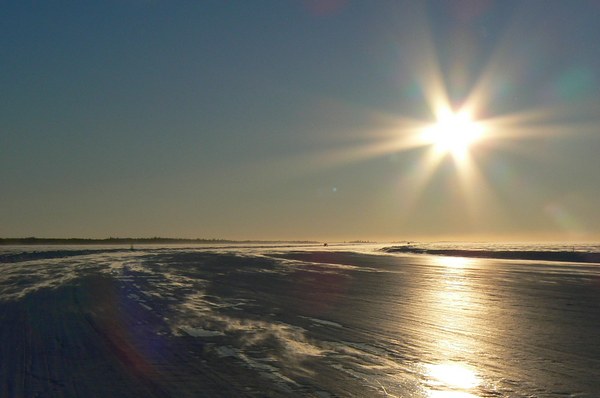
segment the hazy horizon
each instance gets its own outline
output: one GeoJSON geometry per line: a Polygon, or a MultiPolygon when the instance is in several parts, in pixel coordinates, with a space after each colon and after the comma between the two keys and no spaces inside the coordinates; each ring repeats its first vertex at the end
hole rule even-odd
{"type": "Polygon", "coordinates": [[[341,239],[331,238],[313,238],[309,237],[301,238],[266,238],[256,239],[220,237],[198,237],[152,235],[144,236],[121,236],[117,235],[92,237],[84,236],[33,236],[0,236],[0,239],[9,240],[22,240],[34,238],[40,240],[90,240],[94,241],[111,240],[148,240],[157,239],[191,241],[221,241],[237,243],[250,242],[303,242],[320,244],[325,243],[401,243],[405,242],[418,243],[464,243],[515,244],[594,244],[600,243],[600,238],[590,239],[567,239],[559,237],[540,236],[536,238],[529,236],[520,239],[516,237],[503,236],[495,237],[467,236],[458,236],[414,237],[396,238],[392,237],[370,238],[362,237],[341,239]]]}
{"type": "Polygon", "coordinates": [[[0,237],[193,237],[239,240],[396,241],[600,241],[600,178],[600,112],[599,2],[494,1],[490,0],[366,2],[335,0],[262,1],[144,2],[128,0],[93,3],[15,3],[5,5],[0,20],[2,59],[0,125],[0,237]]]}

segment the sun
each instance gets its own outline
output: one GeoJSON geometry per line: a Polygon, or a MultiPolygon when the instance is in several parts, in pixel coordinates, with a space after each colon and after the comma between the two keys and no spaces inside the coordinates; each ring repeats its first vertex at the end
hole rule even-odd
{"type": "Polygon", "coordinates": [[[454,112],[450,110],[443,110],[438,113],[436,122],[432,125],[425,128],[422,134],[422,138],[426,144],[433,145],[436,151],[443,155],[449,154],[456,158],[460,158],[465,156],[471,146],[482,138],[484,130],[482,125],[473,119],[468,111],[464,111],[454,112]]]}

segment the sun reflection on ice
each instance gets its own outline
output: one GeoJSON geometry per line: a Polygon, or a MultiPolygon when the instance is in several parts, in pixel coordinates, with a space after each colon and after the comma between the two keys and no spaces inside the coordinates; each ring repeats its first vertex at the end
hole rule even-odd
{"type": "Polygon", "coordinates": [[[479,385],[480,381],[475,371],[464,365],[456,363],[447,363],[443,364],[429,364],[425,365],[427,376],[436,384],[442,384],[453,388],[468,389],[473,388],[479,385]]]}
{"type": "Polygon", "coordinates": [[[480,398],[476,395],[474,395],[470,393],[459,391],[430,391],[428,395],[429,398],[480,398]]]}
{"type": "Polygon", "coordinates": [[[425,374],[428,384],[435,388],[428,391],[429,398],[475,398],[477,396],[464,390],[470,390],[476,387],[481,383],[480,379],[475,371],[466,365],[459,363],[444,363],[440,364],[425,364],[425,374]]]}
{"type": "Polygon", "coordinates": [[[442,266],[450,268],[464,268],[468,266],[473,263],[473,259],[462,257],[441,256],[439,257],[434,257],[433,260],[436,265],[442,266]]]}
{"type": "Polygon", "coordinates": [[[485,373],[484,369],[479,369],[474,365],[478,363],[478,354],[484,350],[478,337],[485,331],[480,322],[480,314],[485,312],[478,297],[478,293],[472,282],[472,274],[479,260],[460,257],[438,256],[429,259],[434,267],[431,276],[435,281],[430,292],[424,297],[428,310],[422,314],[426,318],[427,333],[431,333],[432,325],[435,331],[427,348],[430,353],[429,358],[424,358],[420,367],[424,395],[429,398],[478,398],[478,391],[486,385],[485,378],[480,372],[485,373]]]}

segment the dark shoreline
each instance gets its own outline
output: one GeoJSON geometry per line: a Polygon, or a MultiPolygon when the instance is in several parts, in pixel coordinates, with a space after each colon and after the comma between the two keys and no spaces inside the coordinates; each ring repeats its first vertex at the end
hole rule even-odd
{"type": "Polygon", "coordinates": [[[295,241],[273,240],[238,240],[216,239],[206,239],[164,238],[160,237],[146,238],[108,238],[102,239],[80,238],[44,238],[28,237],[26,238],[0,238],[0,246],[5,245],[115,245],[168,244],[266,244],[285,243],[302,244],[317,244],[317,241],[295,241]]]}
{"type": "Polygon", "coordinates": [[[524,250],[516,251],[472,250],[456,249],[427,249],[414,246],[394,246],[381,248],[381,251],[389,253],[399,253],[422,254],[457,257],[502,259],[521,260],[555,261],[562,262],[595,263],[600,263],[600,253],[596,252],[560,251],[522,251],[524,250]]]}

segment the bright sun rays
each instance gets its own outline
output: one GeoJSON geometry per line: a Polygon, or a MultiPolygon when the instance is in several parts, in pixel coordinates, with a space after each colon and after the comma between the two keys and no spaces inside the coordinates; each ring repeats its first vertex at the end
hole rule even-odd
{"type": "Polygon", "coordinates": [[[427,143],[433,145],[435,150],[442,155],[449,154],[455,158],[461,159],[465,157],[470,147],[483,137],[484,128],[481,124],[474,120],[470,114],[466,111],[453,112],[448,109],[442,109],[438,113],[436,122],[423,130],[422,139],[427,143]]]}
{"type": "Polygon", "coordinates": [[[297,174],[319,173],[326,169],[340,167],[350,163],[365,162],[375,158],[388,158],[393,162],[411,158],[412,164],[402,163],[397,179],[391,182],[403,194],[394,204],[399,219],[409,219],[420,210],[436,210],[425,195],[430,190],[464,221],[460,226],[465,235],[488,228],[496,223],[508,229],[513,221],[506,221],[511,212],[505,201],[510,192],[519,192],[520,200],[545,201],[535,190],[522,190],[528,184],[509,161],[515,157],[539,159],[549,155],[532,151],[533,146],[528,141],[585,132],[595,132],[597,128],[596,104],[581,102],[540,103],[537,108],[514,108],[504,100],[505,91],[519,83],[518,76],[513,76],[514,66],[507,64],[505,54],[510,53],[513,45],[511,31],[505,32],[506,37],[498,41],[485,65],[471,72],[458,61],[454,68],[466,75],[464,83],[458,84],[452,67],[441,61],[444,54],[436,45],[426,12],[415,6],[415,23],[406,28],[419,51],[408,51],[406,65],[412,72],[410,84],[406,83],[398,95],[403,98],[406,113],[401,109],[393,113],[329,99],[320,102],[318,115],[326,125],[335,125],[338,120],[365,120],[364,124],[347,124],[327,131],[328,141],[318,148],[281,157],[281,164],[274,168],[271,159],[262,164],[258,172],[289,179],[290,171],[297,174]],[[410,152],[406,157],[395,155],[410,152]]]}

